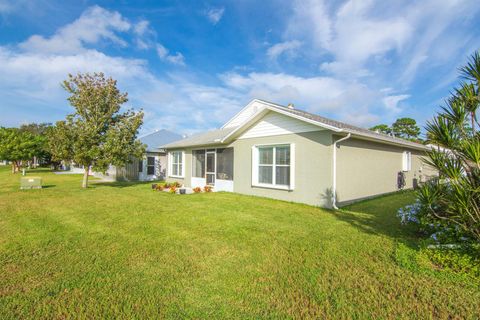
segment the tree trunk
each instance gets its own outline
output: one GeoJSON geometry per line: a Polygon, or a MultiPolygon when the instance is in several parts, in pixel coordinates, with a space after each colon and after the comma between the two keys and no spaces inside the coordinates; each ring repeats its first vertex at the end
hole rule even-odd
{"type": "Polygon", "coordinates": [[[12,174],[15,174],[16,172],[15,161],[12,161],[12,165],[11,163],[12,167],[12,174]]]}
{"type": "Polygon", "coordinates": [[[83,177],[82,188],[87,188],[88,186],[88,181],[89,167],[91,166],[84,166],[85,168],[84,176],[83,177]]]}

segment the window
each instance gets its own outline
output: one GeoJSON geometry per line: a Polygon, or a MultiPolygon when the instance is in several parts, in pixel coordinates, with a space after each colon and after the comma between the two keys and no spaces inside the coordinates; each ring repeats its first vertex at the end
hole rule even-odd
{"type": "Polygon", "coordinates": [[[175,152],[171,152],[170,156],[171,164],[171,170],[170,175],[175,177],[183,177],[184,173],[183,172],[183,152],[181,151],[173,151],[175,152]]]}
{"type": "Polygon", "coordinates": [[[402,171],[410,171],[411,169],[411,164],[412,160],[411,159],[411,152],[409,151],[405,151],[403,152],[402,167],[402,171]]]}
{"type": "Polygon", "coordinates": [[[147,157],[147,175],[154,175],[155,173],[155,157],[147,157]]]}
{"type": "Polygon", "coordinates": [[[193,153],[193,159],[192,176],[195,177],[200,178],[204,178],[205,176],[205,150],[194,150],[193,153]]]}
{"type": "Polygon", "coordinates": [[[233,148],[227,148],[223,149],[217,149],[217,162],[216,171],[217,179],[224,180],[233,180],[233,169],[234,153],[233,148]]]}
{"type": "Polygon", "coordinates": [[[141,173],[143,172],[143,160],[139,160],[138,163],[138,172],[141,173]]]}
{"type": "Polygon", "coordinates": [[[291,153],[293,152],[294,144],[289,145],[267,146],[260,146],[254,147],[254,153],[253,157],[254,161],[253,166],[253,174],[252,179],[254,185],[261,186],[274,187],[284,189],[293,189],[293,175],[291,153]]]}

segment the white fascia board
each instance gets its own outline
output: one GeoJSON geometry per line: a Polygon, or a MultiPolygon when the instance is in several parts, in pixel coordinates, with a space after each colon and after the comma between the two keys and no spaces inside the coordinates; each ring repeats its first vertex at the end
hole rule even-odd
{"type": "Polygon", "coordinates": [[[254,99],[251,101],[244,107],[231,118],[220,128],[223,129],[235,119],[239,115],[245,110],[251,106],[252,104],[257,103],[262,103],[262,102],[256,99],[254,99]]]}
{"type": "MultiPolygon", "coordinates": [[[[223,143],[240,131],[248,125],[249,125],[258,118],[263,115],[267,113],[266,111],[271,111],[282,114],[289,117],[297,119],[301,121],[309,123],[317,126],[323,129],[327,129],[336,132],[343,132],[343,129],[324,124],[316,121],[281,110],[278,107],[266,105],[266,107],[258,111],[254,114],[246,121],[226,136],[222,138],[221,143],[223,143]]],[[[264,104],[266,104],[262,101],[257,101],[264,104]]]]}

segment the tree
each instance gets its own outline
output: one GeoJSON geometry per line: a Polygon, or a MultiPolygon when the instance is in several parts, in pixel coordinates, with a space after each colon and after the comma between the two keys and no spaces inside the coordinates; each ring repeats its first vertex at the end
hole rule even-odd
{"type": "Polygon", "coordinates": [[[370,128],[369,130],[376,131],[377,131],[384,134],[391,134],[392,130],[388,125],[384,124],[380,124],[370,128]]]}
{"type": "Polygon", "coordinates": [[[417,125],[415,120],[414,119],[405,117],[406,118],[400,118],[395,121],[392,126],[392,130],[395,135],[395,136],[410,140],[418,140],[419,138],[420,133],[420,129],[417,125]]]}
{"type": "Polygon", "coordinates": [[[419,198],[427,224],[437,226],[456,235],[457,240],[462,239],[467,239],[480,242],[480,133],[475,130],[478,105],[474,105],[471,93],[478,92],[480,85],[480,58],[478,52],[472,56],[468,66],[461,69],[463,76],[472,82],[463,85],[460,89],[455,92],[435,118],[427,123],[428,142],[438,146],[427,153],[428,157],[426,163],[438,170],[439,178],[428,183],[419,190],[419,198]],[[468,94],[463,90],[469,90],[468,94]]]}
{"type": "Polygon", "coordinates": [[[12,173],[18,172],[21,167],[25,165],[25,161],[31,160],[34,156],[39,154],[43,147],[43,142],[40,137],[34,135],[27,131],[22,131],[17,128],[2,128],[0,130],[0,159],[7,160],[12,162],[12,173]]]}
{"type": "Polygon", "coordinates": [[[71,161],[84,166],[85,170],[82,186],[85,189],[88,185],[88,172],[90,167],[97,171],[105,171],[110,164],[122,166],[128,162],[130,157],[140,157],[144,152],[144,146],[137,138],[138,130],[143,122],[143,111],[135,112],[131,109],[121,113],[121,106],[128,101],[127,93],[122,93],[118,90],[116,81],[111,78],[105,78],[103,73],[69,75],[68,80],[64,81],[62,86],[71,95],[68,99],[76,112],[67,116],[66,120],[57,122],[49,133],[49,145],[54,159],[71,161]]]}
{"type": "Polygon", "coordinates": [[[19,129],[22,132],[28,132],[35,136],[39,143],[39,151],[35,154],[32,162],[35,164],[39,161],[44,164],[52,162],[52,156],[49,150],[47,139],[47,134],[48,130],[52,127],[52,123],[31,123],[27,124],[22,124],[19,129]]]}

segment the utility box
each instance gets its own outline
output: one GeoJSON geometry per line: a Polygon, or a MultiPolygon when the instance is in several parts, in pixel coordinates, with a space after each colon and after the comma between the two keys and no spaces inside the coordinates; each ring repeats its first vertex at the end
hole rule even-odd
{"type": "Polygon", "coordinates": [[[42,178],[40,177],[21,177],[20,185],[20,189],[41,189],[42,187],[42,178]]]}

